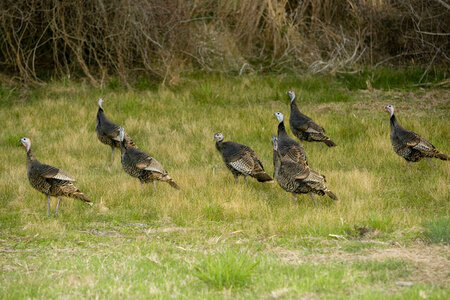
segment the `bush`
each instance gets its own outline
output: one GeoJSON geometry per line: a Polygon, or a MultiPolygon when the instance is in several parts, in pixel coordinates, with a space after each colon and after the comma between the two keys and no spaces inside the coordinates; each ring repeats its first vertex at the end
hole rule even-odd
{"type": "Polygon", "coordinates": [[[301,71],[308,69],[313,73],[347,71],[359,63],[375,65],[386,63],[420,63],[445,66],[449,61],[450,45],[448,38],[450,23],[442,20],[450,19],[450,11],[438,0],[367,0],[291,1],[287,0],[221,1],[183,1],[147,0],[125,1],[118,0],[104,1],[63,0],[59,1],[25,0],[5,0],[0,3],[0,63],[5,73],[12,73],[28,83],[38,81],[48,76],[82,76],[88,78],[93,85],[105,84],[109,76],[113,75],[126,84],[140,76],[175,85],[183,72],[199,70],[237,74],[258,71],[301,71]]]}

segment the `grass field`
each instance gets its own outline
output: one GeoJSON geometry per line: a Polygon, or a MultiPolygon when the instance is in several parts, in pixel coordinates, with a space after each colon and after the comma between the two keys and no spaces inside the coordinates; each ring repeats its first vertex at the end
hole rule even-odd
{"type": "Polygon", "coordinates": [[[406,166],[405,161],[393,152],[389,138],[389,116],[382,108],[388,104],[395,105],[398,121],[405,127],[419,133],[445,153],[450,154],[450,90],[441,88],[418,88],[401,75],[386,79],[387,75],[381,73],[373,78],[369,91],[358,77],[245,76],[239,78],[192,76],[177,88],[153,86],[143,82],[130,92],[114,82],[104,88],[94,88],[75,82],[54,82],[25,94],[5,87],[0,88],[0,162],[0,298],[208,298],[381,299],[448,299],[450,278],[449,218],[450,163],[433,159],[434,170],[424,161],[406,166]],[[327,176],[328,186],[342,201],[336,203],[325,197],[317,197],[320,206],[315,207],[308,195],[300,196],[298,205],[293,204],[292,197],[275,183],[261,184],[252,179],[245,185],[242,178],[237,186],[214,146],[213,133],[222,131],[226,139],[250,145],[260,156],[269,175],[273,171],[271,137],[276,133],[277,121],[272,114],[278,110],[289,116],[287,89],[295,89],[300,109],[326,128],[328,134],[339,146],[331,149],[316,143],[304,144],[311,167],[327,176]],[[103,97],[105,113],[113,121],[124,126],[139,147],[159,160],[183,190],[178,192],[165,183],[158,183],[157,190],[150,184],[141,189],[139,181],[123,172],[117,151],[113,165],[109,166],[110,148],[97,141],[95,130],[98,97],[103,97]],[[23,136],[30,137],[35,155],[40,161],[60,168],[77,178],[76,184],[95,204],[92,208],[75,199],[63,198],[58,216],[47,218],[45,196],[34,190],[27,181],[25,148],[17,141],[23,136]]]}

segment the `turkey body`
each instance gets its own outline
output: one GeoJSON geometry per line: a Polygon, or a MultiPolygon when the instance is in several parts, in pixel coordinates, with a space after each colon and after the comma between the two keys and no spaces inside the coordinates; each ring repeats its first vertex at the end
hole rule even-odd
{"type": "Polygon", "coordinates": [[[390,137],[391,143],[395,152],[409,162],[415,162],[419,161],[423,158],[438,158],[442,160],[449,160],[449,156],[443,153],[438,150],[428,141],[414,132],[407,130],[400,125],[397,120],[393,112],[390,118],[390,137]]]}
{"type": "Polygon", "coordinates": [[[169,176],[167,172],[161,164],[155,159],[146,153],[135,147],[129,144],[124,140],[121,143],[121,153],[122,151],[121,161],[123,169],[126,173],[140,180],[141,184],[158,181],[166,182],[171,186],[176,189],[180,189],[173,179],[169,176]]]}
{"type": "Polygon", "coordinates": [[[286,130],[283,119],[283,115],[281,113],[281,120],[279,123],[277,131],[278,149],[282,157],[286,157],[285,156],[294,161],[301,164],[308,165],[306,153],[304,149],[294,139],[290,138],[286,130]]]}
{"type": "Polygon", "coordinates": [[[55,197],[63,196],[82,200],[91,206],[93,204],[73,183],[75,179],[60,169],[41,163],[35,158],[30,149],[27,154],[27,158],[28,171],[27,173],[29,181],[32,187],[41,192],[47,195],[55,197]]]}
{"type": "Polygon", "coordinates": [[[338,200],[337,196],[328,189],[325,183],[326,181],[324,176],[313,170],[309,166],[293,161],[287,157],[283,157],[278,150],[276,138],[274,138],[274,155],[273,153],[274,161],[274,176],[278,183],[284,190],[293,194],[295,201],[296,199],[296,194],[305,194],[309,193],[314,201],[316,203],[312,193],[314,193],[322,196],[326,194],[327,195],[334,200],[338,200]]]}
{"type": "Polygon", "coordinates": [[[86,195],[81,192],[73,183],[75,179],[65,172],[55,167],[38,162],[31,149],[31,143],[28,138],[23,138],[20,140],[27,149],[27,176],[31,186],[43,194],[47,195],[48,205],[48,210],[50,205],[50,196],[58,197],[58,204],[54,214],[56,214],[58,210],[60,198],[64,196],[65,197],[80,199],[87,204],[92,206],[93,204],[86,195]]]}
{"type": "MultiPolygon", "coordinates": [[[[112,152],[111,160],[113,160],[114,150],[116,148],[120,148],[120,141],[119,132],[120,126],[109,120],[106,116],[103,107],[102,108],[103,99],[99,99],[99,104],[96,121],[96,133],[99,141],[106,145],[110,145],[112,152]]],[[[131,146],[136,146],[128,134],[125,133],[124,138],[127,143],[131,146]]]]}
{"type": "Polygon", "coordinates": [[[215,134],[216,142],[216,149],[221,153],[224,163],[234,176],[236,183],[239,176],[244,176],[245,182],[248,175],[256,179],[260,182],[272,181],[272,179],[265,171],[260,159],[250,147],[231,141],[224,142],[222,134],[215,134]]]}
{"type": "Polygon", "coordinates": [[[321,142],[325,143],[328,147],[332,147],[337,146],[329,137],[325,135],[325,131],[323,127],[314,122],[312,119],[300,112],[297,106],[295,99],[295,95],[293,91],[289,91],[288,93],[291,99],[290,107],[291,111],[289,120],[289,124],[292,132],[298,139],[310,142],[321,142]]]}

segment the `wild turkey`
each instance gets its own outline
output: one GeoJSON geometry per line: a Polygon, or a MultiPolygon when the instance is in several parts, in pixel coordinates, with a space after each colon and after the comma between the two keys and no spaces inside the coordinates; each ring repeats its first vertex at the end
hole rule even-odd
{"type": "Polygon", "coordinates": [[[317,207],[317,203],[312,193],[314,193],[322,196],[326,194],[332,199],[337,201],[338,200],[337,196],[326,187],[325,183],[326,181],[324,176],[312,170],[307,166],[293,161],[287,157],[283,157],[280,153],[278,146],[278,141],[277,137],[272,137],[273,146],[274,168],[275,178],[280,186],[286,191],[292,193],[294,198],[294,202],[297,202],[297,194],[306,194],[308,192],[317,207]]]}
{"type": "Polygon", "coordinates": [[[49,216],[50,208],[50,196],[57,197],[58,201],[55,211],[53,215],[57,214],[60,202],[62,196],[83,200],[87,204],[91,206],[94,204],[72,183],[76,180],[75,179],[63,171],[57,168],[39,162],[34,155],[31,149],[31,142],[29,138],[24,137],[19,140],[25,147],[27,152],[27,174],[31,186],[40,192],[44,193],[47,197],[47,202],[48,206],[47,213],[49,216]]]}
{"type": "MultiPolygon", "coordinates": [[[[114,157],[114,152],[115,148],[120,148],[119,131],[119,126],[108,119],[105,115],[102,105],[105,99],[101,98],[98,101],[97,122],[96,129],[98,139],[103,143],[110,146],[112,151],[111,156],[111,164],[114,157]]],[[[125,132],[125,136],[124,138],[127,143],[131,146],[136,147],[136,146],[129,136],[125,132]]]]}
{"type": "Polygon", "coordinates": [[[404,158],[407,162],[407,166],[409,166],[409,162],[416,162],[425,157],[430,165],[433,166],[429,158],[438,158],[442,160],[450,160],[449,156],[439,151],[428,141],[417,134],[404,128],[398,123],[394,113],[394,107],[390,105],[385,106],[385,110],[390,113],[390,137],[393,148],[396,153],[404,158]]]}
{"type": "Polygon", "coordinates": [[[281,112],[277,112],[273,114],[278,120],[279,122],[277,134],[278,142],[278,147],[282,156],[284,157],[286,156],[292,160],[299,163],[303,164],[307,166],[308,164],[306,154],[303,148],[294,140],[287,135],[286,129],[284,123],[284,116],[281,112]]]}
{"type": "Polygon", "coordinates": [[[156,188],[156,180],[166,182],[175,189],[181,189],[168,174],[162,165],[155,159],[146,153],[142,151],[125,139],[124,127],[119,127],[119,133],[120,147],[122,155],[121,160],[124,171],[130,175],[139,179],[142,187],[144,183],[153,182],[155,190],[156,188]]]}
{"type": "Polygon", "coordinates": [[[307,141],[312,142],[312,141],[319,142],[323,142],[329,147],[333,147],[337,145],[328,137],[324,134],[325,132],[324,128],[315,123],[312,119],[301,113],[298,108],[295,101],[295,95],[294,91],[290,90],[288,92],[291,101],[290,105],[291,111],[289,122],[291,130],[298,139],[307,141]]]}
{"type": "Polygon", "coordinates": [[[264,171],[264,167],[256,153],[249,147],[241,144],[230,141],[225,142],[223,141],[224,137],[222,133],[215,133],[214,138],[216,141],[216,148],[221,154],[224,162],[233,175],[236,183],[238,182],[238,176],[240,175],[244,176],[244,179],[247,185],[247,175],[256,178],[260,182],[265,182],[272,181],[272,178],[264,171]]]}

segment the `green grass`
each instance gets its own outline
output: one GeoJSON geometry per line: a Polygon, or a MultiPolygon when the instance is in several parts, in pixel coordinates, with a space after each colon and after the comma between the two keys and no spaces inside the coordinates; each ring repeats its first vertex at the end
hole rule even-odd
{"type": "Polygon", "coordinates": [[[425,222],[424,226],[425,228],[425,236],[433,243],[441,243],[449,245],[450,243],[450,219],[447,215],[447,217],[441,217],[435,220],[425,222]]]}
{"type": "Polygon", "coordinates": [[[389,90],[393,89],[416,90],[423,86],[427,86],[439,83],[446,79],[447,74],[444,70],[434,69],[426,71],[425,69],[418,67],[410,67],[401,69],[381,68],[373,70],[369,69],[365,69],[361,72],[356,74],[343,74],[339,75],[338,80],[346,85],[347,88],[351,90],[366,89],[370,86],[375,89],[389,90]]]}
{"type": "Polygon", "coordinates": [[[404,278],[411,273],[410,269],[408,265],[405,261],[392,259],[387,259],[383,261],[359,261],[354,264],[354,267],[362,273],[361,276],[366,276],[369,281],[374,282],[390,282],[398,278],[404,278]]]}
{"type": "Polygon", "coordinates": [[[247,285],[254,270],[254,269],[258,262],[252,262],[246,253],[245,253],[228,250],[223,253],[213,254],[207,257],[200,265],[196,267],[196,272],[194,275],[209,285],[221,289],[238,288],[247,285]]]}
{"type": "MultiPolygon", "coordinates": [[[[0,177],[0,298],[153,298],[226,299],[297,298],[344,299],[417,298],[448,299],[448,252],[442,242],[448,241],[448,232],[450,166],[448,162],[434,160],[435,169],[430,168],[425,161],[412,164],[407,170],[405,161],[394,153],[390,144],[388,114],[382,110],[386,104],[394,104],[401,125],[422,135],[443,152],[450,153],[450,97],[447,89],[410,89],[399,83],[395,89],[378,87],[371,92],[341,78],[279,75],[229,77],[196,75],[186,79],[176,88],[153,85],[143,79],[134,90],[125,90],[116,79],[107,87],[95,88],[76,82],[52,82],[42,87],[24,92],[1,87],[0,177]],[[327,176],[328,187],[342,200],[336,203],[325,197],[316,197],[320,206],[315,207],[308,195],[300,196],[296,206],[291,197],[275,183],[261,184],[250,178],[247,186],[241,178],[237,186],[214,146],[213,133],[220,131],[230,140],[249,145],[258,153],[268,173],[273,173],[271,138],[276,132],[277,122],[272,114],[278,110],[289,116],[287,89],[296,90],[300,109],[323,126],[338,146],[331,149],[311,142],[304,145],[312,168],[327,176]],[[98,97],[103,97],[105,112],[110,119],[123,126],[140,148],[154,156],[182,188],[181,193],[160,182],[156,191],[148,184],[142,190],[138,181],[123,172],[117,152],[113,165],[109,167],[110,149],[98,141],[94,131],[98,97]],[[96,204],[91,208],[76,199],[63,199],[58,216],[47,218],[45,196],[34,190],[27,181],[25,149],[17,141],[22,136],[30,137],[35,155],[40,161],[59,167],[78,179],[76,184],[96,204]],[[397,281],[413,282],[411,287],[398,286],[397,281]],[[423,242],[432,241],[439,244],[430,245],[423,242]]],[[[53,210],[57,202],[52,198],[53,210]]]]}

